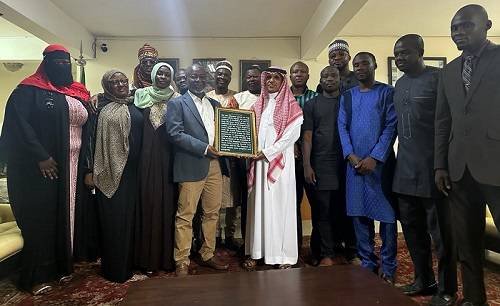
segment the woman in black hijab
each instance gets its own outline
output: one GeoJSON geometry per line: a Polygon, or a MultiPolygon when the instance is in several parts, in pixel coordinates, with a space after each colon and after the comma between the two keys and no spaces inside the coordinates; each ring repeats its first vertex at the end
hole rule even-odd
{"type": "Polygon", "coordinates": [[[73,272],[72,253],[74,248],[75,210],[77,196],[77,181],[82,172],[78,165],[87,162],[86,125],[89,109],[88,103],[89,93],[81,83],[72,82],[70,54],[63,46],[51,45],[44,50],[44,58],[36,73],[25,79],[12,93],[7,103],[1,141],[2,154],[8,165],[8,181],[9,199],[24,240],[24,244],[21,256],[20,288],[39,294],[51,289],[50,282],[69,276],[73,272]]]}

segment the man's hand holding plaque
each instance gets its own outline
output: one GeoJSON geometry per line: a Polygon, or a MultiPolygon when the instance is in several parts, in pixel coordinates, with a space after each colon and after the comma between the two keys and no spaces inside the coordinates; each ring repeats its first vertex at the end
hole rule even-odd
{"type": "Polygon", "coordinates": [[[258,161],[263,159],[267,159],[266,158],[263,152],[261,151],[257,152],[257,155],[252,158],[254,161],[258,161]]]}
{"type": "Polygon", "coordinates": [[[213,146],[209,145],[207,148],[207,152],[206,155],[210,158],[214,158],[214,159],[219,157],[220,155],[220,154],[213,146]]]}

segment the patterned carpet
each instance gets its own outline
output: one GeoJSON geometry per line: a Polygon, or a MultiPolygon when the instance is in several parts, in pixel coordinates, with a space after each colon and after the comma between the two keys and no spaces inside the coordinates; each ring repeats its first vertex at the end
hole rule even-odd
{"type": "MultiPolygon", "coordinates": [[[[69,283],[57,285],[51,292],[41,296],[34,297],[29,294],[16,289],[11,280],[5,279],[0,282],[0,305],[118,305],[125,295],[131,283],[144,280],[148,277],[139,272],[131,279],[123,284],[111,283],[99,276],[99,263],[82,263],[76,265],[74,277],[69,283]]],[[[411,282],[413,277],[413,267],[404,240],[400,234],[398,241],[398,268],[397,281],[398,285],[411,282]]],[[[495,266],[485,268],[486,283],[488,298],[490,305],[500,306],[500,268],[495,266]]],[[[224,250],[218,250],[218,255],[230,265],[230,272],[242,272],[238,259],[234,253],[224,250]]],[[[192,267],[196,274],[218,273],[204,267],[200,267],[193,263],[192,267]]],[[[174,277],[173,273],[161,272],[156,278],[174,277]]],[[[429,298],[425,297],[414,298],[420,304],[425,305],[429,298]]],[[[304,248],[304,261],[308,262],[309,252],[304,248]]],[[[259,269],[267,269],[267,267],[259,267],[259,269]]],[[[308,238],[303,243],[308,244],[308,238]]],[[[309,267],[306,263],[301,265],[309,267]]]]}

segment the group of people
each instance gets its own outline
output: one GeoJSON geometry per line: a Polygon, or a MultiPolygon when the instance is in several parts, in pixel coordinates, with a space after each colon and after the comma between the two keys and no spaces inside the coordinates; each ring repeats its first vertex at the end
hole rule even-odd
{"type": "Polygon", "coordinates": [[[20,83],[7,102],[1,142],[2,156],[7,160],[9,197],[24,240],[19,286],[36,294],[50,289],[50,281],[67,281],[73,270],[72,261],[101,259],[102,275],[110,281],[125,282],[137,268],[151,276],[160,270],[174,271],[178,277],[189,274],[190,259],[217,270],[228,270],[228,265],[215,254],[218,246],[241,250],[243,268],[250,271],[262,263],[286,270],[297,263],[302,242],[300,210],[304,189],[312,208],[311,252],[313,265],[328,266],[340,263],[360,264],[394,285],[397,263],[397,219],[400,223],[415,269],[415,281],[400,288],[406,295],[433,295],[430,305],[454,305],[457,298],[456,259],[461,263],[464,298],[459,305],[487,305],[483,279],[485,204],[489,206],[498,228],[500,224],[500,170],[493,160],[500,154],[499,91],[495,83],[500,70],[500,48],[486,39],[491,23],[484,8],[475,4],[462,7],[451,20],[451,37],[462,54],[442,69],[424,65],[424,41],[417,33],[401,36],[393,46],[397,66],[404,74],[393,87],[375,80],[376,58],[371,52],[358,52],[352,59],[353,72],[348,68],[351,58],[347,41],[338,39],[329,45],[329,65],[322,70],[316,92],[308,88],[309,68],[301,61],[290,66],[290,87],[283,68],[254,66],[245,72],[248,90],[238,93],[228,90],[233,66],[227,60],[216,64],[214,89],[207,84],[207,71],[198,64],[176,71],[167,63],[158,62],[158,52],[147,44],[138,51],[139,65],[135,68],[132,85],[124,72],[110,69],[102,78],[103,92],[92,97],[82,84],[72,81],[70,55],[61,45],[50,45],[37,72],[20,83]],[[258,153],[252,158],[223,157],[214,147],[216,107],[254,110],[258,137],[258,153]],[[241,206],[242,247],[235,240],[237,206],[241,206]],[[375,221],[380,221],[380,258],[375,254],[375,221]],[[438,281],[432,269],[432,244],[438,258],[438,281]],[[398,136],[397,159],[392,147],[398,136]]]}

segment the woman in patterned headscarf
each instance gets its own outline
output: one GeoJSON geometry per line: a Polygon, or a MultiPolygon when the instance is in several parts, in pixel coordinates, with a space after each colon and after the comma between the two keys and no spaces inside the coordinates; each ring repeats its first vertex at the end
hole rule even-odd
{"type": "Polygon", "coordinates": [[[103,94],[99,96],[98,107],[99,111],[95,145],[93,180],[96,186],[102,233],[102,249],[101,264],[103,276],[109,280],[122,283],[132,276],[134,246],[133,244],[134,238],[135,212],[139,199],[137,174],[142,140],[143,117],[140,111],[134,106],[133,101],[129,96],[129,88],[128,79],[125,74],[117,70],[110,70],[104,74],[102,80],[103,94]]]}
{"type": "Polygon", "coordinates": [[[137,107],[143,110],[144,120],[143,141],[139,174],[141,187],[140,192],[141,203],[138,210],[139,214],[136,241],[136,264],[149,275],[155,274],[159,270],[171,270],[176,268],[173,258],[174,236],[174,224],[177,200],[177,186],[173,183],[172,170],[173,157],[171,158],[172,145],[167,140],[165,124],[165,114],[170,100],[181,95],[171,89],[170,84],[174,77],[174,70],[169,64],[161,62],[153,67],[151,74],[152,86],[136,90],[134,102],[137,107]]]}

